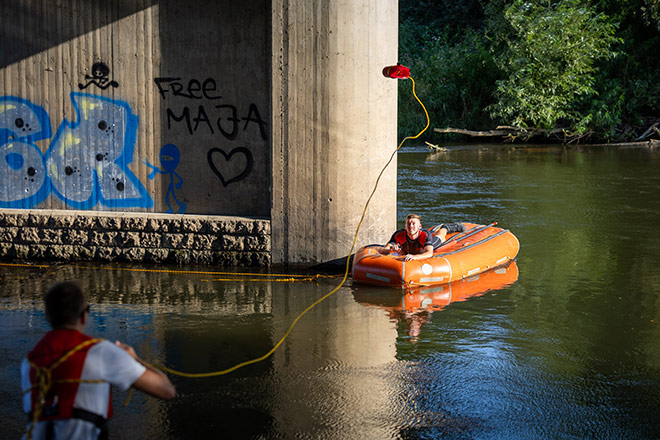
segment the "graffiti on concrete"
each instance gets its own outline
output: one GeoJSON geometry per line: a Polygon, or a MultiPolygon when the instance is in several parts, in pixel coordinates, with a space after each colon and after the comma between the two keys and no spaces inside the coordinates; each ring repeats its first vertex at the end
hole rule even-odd
{"type": "Polygon", "coordinates": [[[0,99],[0,208],[27,208],[37,205],[47,198],[49,193],[49,183],[45,168],[41,151],[33,142],[51,137],[51,126],[47,112],[41,107],[21,98],[3,95],[0,99]]]}
{"type": "Polygon", "coordinates": [[[46,174],[41,152],[34,144],[12,141],[1,145],[0,150],[0,156],[4,159],[0,163],[0,181],[2,185],[0,191],[0,208],[30,208],[42,202],[48,197],[49,191],[48,178],[46,174]]]}
{"type": "Polygon", "coordinates": [[[212,100],[221,99],[222,95],[217,95],[217,84],[213,78],[208,78],[202,82],[196,79],[192,79],[188,81],[185,87],[180,78],[166,77],[156,77],[154,81],[162,98],[165,99],[169,92],[172,96],[178,96],[191,99],[205,99],[212,100]]]}
{"type": "MultiPolygon", "coordinates": [[[[178,123],[184,123],[189,135],[193,135],[199,130],[204,130],[211,134],[215,134],[216,130],[226,138],[232,140],[236,138],[239,132],[241,122],[244,121],[242,131],[248,130],[252,124],[256,125],[263,140],[267,140],[266,123],[262,118],[258,109],[254,103],[250,103],[247,111],[244,116],[238,118],[238,108],[231,104],[218,104],[212,103],[203,103],[194,108],[184,106],[175,110],[171,106],[166,109],[167,127],[169,131],[178,123]]],[[[210,77],[203,81],[192,79],[185,83],[181,82],[181,78],[172,78],[161,77],[153,79],[163,100],[171,96],[191,100],[203,100],[216,101],[223,98],[216,93],[217,89],[216,81],[210,77]]]]}
{"type": "Polygon", "coordinates": [[[92,65],[92,75],[85,75],[86,84],[79,83],[78,86],[80,90],[85,89],[91,85],[94,85],[99,88],[103,90],[107,89],[109,87],[117,88],[119,85],[117,82],[109,79],[110,70],[108,66],[102,62],[97,62],[92,65]]]}
{"type": "Polygon", "coordinates": [[[11,140],[30,143],[51,137],[51,127],[49,117],[46,111],[41,107],[21,98],[10,96],[0,96],[0,145],[11,140]]]}
{"type": "Polygon", "coordinates": [[[179,164],[180,160],[180,152],[177,146],[173,144],[166,144],[161,149],[159,153],[161,168],[151,164],[147,160],[142,161],[153,170],[148,177],[152,181],[157,174],[167,174],[170,178],[166,194],[166,203],[168,207],[167,213],[173,213],[174,211],[170,200],[170,196],[174,200],[179,207],[177,213],[184,213],[186,209],[186,204],[178,200],[175,193],[175,188],[180,189],[183,183],[183,179],[177,174],[175,170],[179,164]],[[174,183],[175,177],[178,178],[178,183],[174,183]]]}
{"type": "Polygon", "coordinates": [[[62,122],[45,155],[45,160],[48,174],[51,180],[53,193],[75,209],[90,209],[98,203],[111,207],[153,207],[153,201],[139,180],[128,167],[133,158],[138,122],[138,117],[132,113],[129,105],[124,102],[94,95],[72,92],[71,97],[76,113],[76,122],[70,122],[66,119],[62,122]]]}
{"type": "Polygon", "coordinates": [[[209,165],[214,173],[220,180],[224,187],[232,183],[240,181],[249,175],[253,166],[253,156],[248,148],[238,147],[227,153],[223,150],[219,148],[213,148],[208,151],[207,158],[209,165]],[[233,160],[235,156],[238,163],[238,167],[234,166],[233,168],[239,168],[239,173],[231,175],[227,170],[229,162],[233,160]],[[221,159],[216,159],[216,153],[220,155],[221,159]],[[223,170],[224,174],[220,171],[223,170]]]}
{"type": "MultiPolygon", "coordinates": [[[[233,142],[243,132],[256,129],[263,140],[267,140],[267,125],[261,116],[256,104],[251,103],[245,108],[241,109],[232,103],[220,102],[223,98],[219,93],[216,81],[212,77],[201,81],[194,78],[186,81],[179,77],[156,77],[154,81],[161,99],[169,101],[166,110],[167,129],[172,130],[181,127],[190,135],[201,133],[214,135],[218,134],[233,142]]],[[[210,169],[219,179],[223,186],[243,180],[251,173],[254,162],[253,155],[249,149],[242,147],[225,150],[216,147],[208,150],[207,159],[210,169]]]]}
{"type": "Polygon", "coordinates": [[[130,106],[124,102],[95,95],[73,92],[71,98],[76,114],[76,122],[62,121],[45,154],[35,145],[36,141],[51,138],[50,119],[44,109],[20,98],[8,96],[0,97],[0,190],[0,207],[19,208],[31,208],[37,206],[53,193],[68,205],[77,209],[91,209],[99,203],[109,207],[138,207],[147,208],[153,206],[153,201],[139,180],[128,167],[133,158],[138,121],[137,115],[132,114],[130,106]]]}

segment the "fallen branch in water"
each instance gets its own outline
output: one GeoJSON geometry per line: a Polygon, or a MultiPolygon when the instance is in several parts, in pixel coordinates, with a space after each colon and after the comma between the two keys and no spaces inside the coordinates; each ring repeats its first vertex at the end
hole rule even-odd
{"type": "MultiPolygon", "coordinates": [[[[521,128],[510,126],[498,126],[495,130],[481,131],[456,128],[434,128],[434,132],[445,134],[449,133],[466,135],[476,137],[504,137],[503,142],[512,142],[518,139],[526,141],[535,136],[543,136],[547,138],[554,138],[562,141],[563,145],[577,144],[582,140],[594,134],[590,131],[580,134],[566,132],[566,129],[557,129],[547,130],[535,128],[521,128]]],[[[596,147],[641,147],[660,148],[660,140],[648,138],[653,135],[660,136],[660,120],[659,119],[634,141],[630,142],[598,143],[585,145],[596,147]]],[[[447,151],[445,148],[426,142],[428,148],[435,151],[447,151]]]]}
{"type": "Polygon", "coordinates": [[[434,128],[434,132],[441,133],[447,133],[462,134],[470,136],[479,137],[483,137],[506,136],[516,132],[509,129],[500,129],[485,131],[477,131],[464,129],[452,128],[434,128]]]}
{"type": "Polygon", "coordinates": [[[446,152],[449,150],[448,149],[444,147],[440,147],[439,145],[428,143],[430,142],[425,141],[425,145],[426,144],[428,149],[432,151],[439,152],[446,152]]]}
{"type": "Polygon", "coordinates": [[[660,147],[660,140],[652,139],[647,141],[635,142],[627,142],[609,143],[589,144],[586,146],[593,147],[645,147],[656,148],[660,147]]]}
{"type": "Polygon", "coordinates": [[[645,140],[655,132],[657,133],[659,132],[657,127],[660,125],[660,120],[655,120],[648,128],[644,133],[635,139],[633,140],[636,141],[640,141],[645,140]]]}
{"type": "Polygon", "coordinates": [[[474,137],[503,137],[505,141],[513,142],[518,138],[524,140],[528,140],[533,137],[538,136],[545,136],[551,138],[561,139],[564,143],[573,142],[591,133],[585,133],[581,135],[574,135],[567,133],[565,129],[560,128],[556,129],[548,130],[536,128],[524,128],[509,126],[498,126],[495,130],[481,131],[448,127],[446,128],[434,128],[434,132],[444,134],[461,134],[474,137]]]}

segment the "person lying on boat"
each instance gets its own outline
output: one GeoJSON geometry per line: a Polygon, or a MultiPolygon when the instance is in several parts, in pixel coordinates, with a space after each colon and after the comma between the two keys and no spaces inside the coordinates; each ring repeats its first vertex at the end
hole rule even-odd
{"type": "Polygon", "coordinates": [[[445,241],[447,233],[462,232],[466,229],[461,223],[453,223],[443,224],[434,230],[433,234],[428,231],[422,230],[421,217],[415,214],[409,214],[406,218],[405,228],[395,232],[385,246],[375,248],[380,254],[388,254],[393,250],[403,255],[405,261],[415,260],[419,260],[431,257],[435,249],[439,248],[445,241]]]}

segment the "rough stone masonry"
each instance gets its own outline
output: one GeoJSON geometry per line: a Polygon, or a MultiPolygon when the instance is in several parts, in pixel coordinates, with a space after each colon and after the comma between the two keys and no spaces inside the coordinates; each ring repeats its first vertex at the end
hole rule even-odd
{"type": "Polygon", "coordinates": [[[24,210],[0,210],[0,259],[7,261],[58,261],[143,262],[187,264],[210,264],[222,266],[269,266],[271,262],[271,225],[269,220],[240,217],[138,213],[124,212],[120,213],[88,211],[24,210]]]}

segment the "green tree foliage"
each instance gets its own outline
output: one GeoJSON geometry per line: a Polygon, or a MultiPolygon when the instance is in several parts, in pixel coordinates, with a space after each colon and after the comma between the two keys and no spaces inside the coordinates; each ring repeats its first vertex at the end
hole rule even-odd
{"type": "Polygon", "coordinates": [[[516,0],[504,11],[504,17],[510,26],[511,33],[500,33],[495,37],[504,40],[505,48],[496,58],[497,65],[505,72],[505,78],[498,81],[495,92],[496,102],[490,107],[493,116],[504,123],[523,128],[531,127],[549,130],[562,124],[579,133],[586,131],[593,115],[580,112],[580,105],[584,97],[591,97],[597,94],[594,86],[598,60],[612,58],[616,53],[611,49],[617,41],[615,34],[616,28],[604,14],[598,14],[581,0],[562,0],[556,3],[534,0],[516,0]]]}
{"type": "MultiPolygon", "coordinates": [[[[417,93],[429,112],[432,127],[457,126],[483,127],[488,129],[492,124],[490,116],[482,110],[492,102],[492,92],[498,72],[483,35],[474,31],[465,31],[458,42],[443,34],[429,38],[425,45],[421,47],[419,56],[409,53],[402,55],[401,62],[411,68],[411,75],[415,80],[417,93]]],[[[399,133],[403,136],[416,133],[424,126],[425,120],[423,112],[411,93],[409,81],[399,81],[399,133]]]]}
{"type": "Polygon", "coordinates": [[[599,92],[599,96],[592,102],[584,102],[584,111],[593,113],[594,117],[592,128],[606,138],[616,140],[632,140],[639,135],[653,122],[660,117],[660,50],[660,1],[656,0],[602,0],[595,3],[597,7],[620,25],[617,34],[623,41],[618,48],[619,55],[603,65],[596,79],[595,89],[599,92]]]}
{"type": "MultiPolygon", "coordinates": [[[[592,134],[596,138],[615,140],[634,140],[660,117],[660,0],[400,0],[399,61],[411,68],[419,96],[428,107],[432,127],[455,127],[473,129],[491,129],[499,124],[550,129],[563,128],[574,134],[592,134]]],[[[409,81],[399,81],[399,132],[401,136],[415,134],[425,122],[423,113],[411,95],[409,81]]]]}
{"type": "Polygon", "coordinates": [[[469,29],[478,29],[482,27],[485,17],[485,12],[479,1],[466,0],[399,0],[401,22],[407,26],[399,33],[402,39],[411,38],[419,43],[423,43],[426,36],[436,36],[440,33],[451,35],[459,35],[469,29]]]}
{"type": "MultiPolygon", "coordinates": [[[[431,121],[431,127],[466,126],[477,128],[488,128],[493,124],[490,115],[483,109],[492,102],[492,91],[499,72],[495,65],[484,33],[480,31],[485,19],[484,10],[477,1],[427,0],[400,0],[399,50],[401,63],[411,68],[411,74],[415,81],[418,95],[427,108],[431,121]]],[[[425,116],[411,93],[409,81],[399,81],[399,137],[417,133],[425,125],[425,116]]]]}

